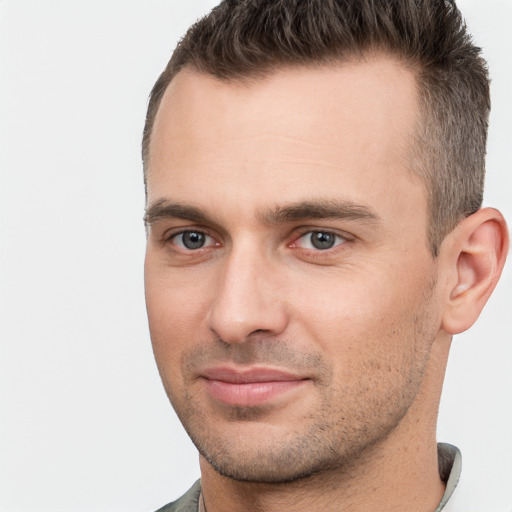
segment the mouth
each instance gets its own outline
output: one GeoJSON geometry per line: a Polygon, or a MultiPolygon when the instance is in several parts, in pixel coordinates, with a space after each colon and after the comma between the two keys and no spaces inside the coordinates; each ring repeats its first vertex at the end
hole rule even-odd
{"type": "Polygon", "coordinates": [[[242,407],[251,407],[260,406],[276,400],[296,391],[305,385],[310,379],[302,376],[278,369],[254,367],[242,369],[223,366],[211,368],[202,371],[200,376],[204,383],[208,394],[215,400],[227,405],[242,407]]]}

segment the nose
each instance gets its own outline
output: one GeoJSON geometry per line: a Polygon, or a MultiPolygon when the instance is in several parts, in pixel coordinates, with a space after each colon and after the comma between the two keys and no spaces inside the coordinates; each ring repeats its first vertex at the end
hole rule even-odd
{"type": "Polygon", "coordinates": [[[215,296],[209,314],[209,325],[219,338],[228,343],[242,343],[246,341],[255,333],[265,333],[269,335],[279,335],[285,330],[288,323],[288,317],[286,305],[286,299],[282,288],[279,284],[280,278],[278,269],[267,260],[263,255],[248,250],[232,252],[225,261],[223,271],[219,273],[216,285],[215,296]]]}

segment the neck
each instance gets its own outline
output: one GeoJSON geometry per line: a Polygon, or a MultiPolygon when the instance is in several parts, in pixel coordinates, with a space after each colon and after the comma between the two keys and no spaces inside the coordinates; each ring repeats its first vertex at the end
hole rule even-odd
{"type": "Polygon", "coordinates": [[[441,363],[440,358],[446,362],[449,345],[448,339],[433,356],[436,363],[428,369],[416,400],[402,420],[388,436],[365,450],[347,467],[324,471],[297,481],[279,484],[238,481],[219,475],[202,456],[200,460],[204,503],[207,512],[222,512],[228,510],[259,512],[304,512],[317,509],[327,512],[390,512],[398,510],[406,510],[410,512],[429,512],[435,510],[441,499],[445,487],[439,476],[437,446],[435,435],[438,407],[445,365],[441,363]]]}

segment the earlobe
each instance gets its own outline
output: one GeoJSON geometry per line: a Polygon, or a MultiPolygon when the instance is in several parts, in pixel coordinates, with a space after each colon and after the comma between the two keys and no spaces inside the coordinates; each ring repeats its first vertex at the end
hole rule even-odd
{"type": "Polygon", "coordinates": [[[460,222],[451,235],[453,239],[450,247],[453,252],[450,260],[455,267],[455,283],[450,286],[448,302],[443,315],[443,329],[450,334],[457,334],[466,330],[473,325],[494,289],[502,272],[508,250],[509,240],[506,222],[500,212],[491,208],[484,208],[460,222]]]}

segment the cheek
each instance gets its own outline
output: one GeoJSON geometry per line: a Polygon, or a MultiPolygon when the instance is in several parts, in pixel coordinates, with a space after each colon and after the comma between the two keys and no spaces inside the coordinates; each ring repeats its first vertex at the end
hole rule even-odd
{"type": "Polygon", "coordinates": [[[388,268],[386,273],[356,272],[338,279],[332,279],[328,286],[309,286],[307,292],[303,290],[294,295],[304,297],[297,305],[295,315],[308,337],[315,340],[345,371],[350,371],[351,367],[357,368],[359,372],[363,366],[367,369],[388,367],[388,371],[398,371],[405,364],[410,363],[416,350],[416,338],[424,339],[424,335],[418,332],[426,329],[425,323],[433,324],[433,318],[427,318],[427,311],[433,283],[428,278],[428,269],[413,281],[403,280],[403,273],[398,269],[388,268]]]}
{"type": "Polygon", "coordinates": [[[203,336],[201,331],[207,311],[207,285],[200,280],[187,280],[167,268],[160,268],[147,259],[145,269],[145,287],[146,303],[151,339],[156,360],[161,372],[168,372],[168,367],[177,368],[183,350],[194,345],[195,340],[200,340],[203,336]]]}
{"type": "Polygon", "coordinates": [[[391,411],[401,410],[409,405],[420,387],[426,367],[432,336],[423,325],[430,319],[418,318],[418,305],[407,301],[404,296],[398,299],[383,290],[374,289],[375,293],[370,297],[359,296],[355,293],[348,294],[334,306],[330,302],[322,309],[310,310],[307,336],[314,341],[330,362],[333,374],[332,389],[334,402],[347,413],[351,411],[364,422],[368,413],[384,418],[391,411]]]}
{"type": "Polygon", "coordinates": [[[199,326],[197,320],[197,300],[189,298],[188,294],[176,289],[173,282],[165,275],[146,271],[145,287],[146,291],[146,303],[151,340],[155,359],[164,388],[174,408],[178,407],[181,399],[186,393],[186,385],[182,371],[182,362],[184,353],[202,337],[198,335],[199,326]]]}

